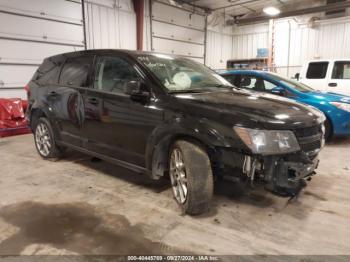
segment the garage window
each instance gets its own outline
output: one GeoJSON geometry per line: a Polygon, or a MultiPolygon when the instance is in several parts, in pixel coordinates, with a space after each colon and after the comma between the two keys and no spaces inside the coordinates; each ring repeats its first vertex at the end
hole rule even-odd
{"type": "Polygon", "coordinates": [[[340,62],[335,62],[332,74],[332,79],[350,79],[350,61],[338,61],[340,62]]]}
{"type": "Polygon", "coordinates": [[[309,65],[306,77],[308,79],[324,79],[326,76],[329,62],[313,62],[309,64],[309,65]]]}

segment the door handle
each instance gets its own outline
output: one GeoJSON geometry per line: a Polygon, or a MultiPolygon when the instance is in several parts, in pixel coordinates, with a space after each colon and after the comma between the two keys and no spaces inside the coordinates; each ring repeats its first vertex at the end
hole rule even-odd
{"type": "Polygon", "coordinates": [[[95,105],[99,104],[99,103],[98,99],[94,98],[89,98],[88,101],[89,103],[95,105]]]}
{"type": "Polygon", "coordinates": [[[50,97],[54,98],[58,96],[58,95],[59,94],[54,91],[48,93],[48,97],[50,97]]]}
{"type": "Polygon", "coordinates": [[[329,83],[328,86],[331,87],[336,87],[337,85],[337,83],[329,83]]]}

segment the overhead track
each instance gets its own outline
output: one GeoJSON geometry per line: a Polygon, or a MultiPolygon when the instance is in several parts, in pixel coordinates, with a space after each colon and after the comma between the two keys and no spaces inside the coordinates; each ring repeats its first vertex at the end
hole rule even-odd
{"type": "Polygon", "coordinates": [[[281,18],[296,16],[314,13],[333,11],[335,11],[341,9],[349,8],[350,6],[350,1],[344,1],[346,2],[341,2],[319,6],[300,9],[294,10],[282,10],[282,12],[278,15],[273,17],[263,14],[256,15],[243,17],[232,20],[227,21],[228,24],[246,24],[266,21],[272,18],[276,19],[281,18]]]}

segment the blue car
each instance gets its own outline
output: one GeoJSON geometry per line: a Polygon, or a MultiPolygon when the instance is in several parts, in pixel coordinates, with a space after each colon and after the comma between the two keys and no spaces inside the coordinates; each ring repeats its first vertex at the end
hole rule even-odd
{"type": "Polygon", "coordinates": [[[282,96],[313,106],[323,112],[327,118],[325,125],[326,129],[325,136],[328,141],[333,136],[350,136],[350,97],[338,94],[318,91],[296,81],[282,77],[276,74],[270,72],[249,70],[233,70],[230,71],[219,72],[224,78],[237,87],[247,89],[254,91],[269,93],[282,96]]]}

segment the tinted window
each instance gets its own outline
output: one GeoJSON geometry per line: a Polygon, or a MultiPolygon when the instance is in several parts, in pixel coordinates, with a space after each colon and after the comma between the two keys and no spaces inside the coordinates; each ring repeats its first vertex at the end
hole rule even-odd
{"type": "Polygon", "coordinates": [[[39,68],[33,78],[33,80],[37,82],[39,85],[50,84],[57,84],[61,66],[61,62],[56,60],[56,62],[53,58],[49,58],[48,60],[47,58],[39,68]]]}
{"type": "Polygon", "coordinates": [[[126,93],[126,86],[128,82],[138,80],[137,74],[133,67],[126,61],[124,59],[117,57],[103,57],[99,58],[95,78],[94,88],[105,91],[109,92],[122,93],[126,93]]]}
{"type": "Polygon", "coordinates": [[[313,62],[309,64],[309,65],[307,73],[306,78],[311,79],[324,79],[326,76],[329,62],[313,62]]]}
{"type": "Polygon", "coordinates": [[[335,62],[332,74],[332,79],[350,79],[350,61],[338,61],[340,62],[335,62]]]}
{"type": "Polygon", "coordinates": [[[243,88],[250,89],[254,91],[265,91],[264,84],[264,80],[259,77],[248,75],[241,75],[240,87],[243,88]]]}
{"type": "Polygon", "coordinates": [[[80,87],[86,87],[87,85],[88,77],[91,66],[93,62],[93,57],[91,56],[85,56],[83,57],[69,58],[64,65],[61,73],[60,80],[60,84],[62,85],[66,85],[80,87]]]}
{"type": "Polygon", "coordinates": [[[240,85],[240,76],[238,75],[223,75],[224,78],[233,85],[237,87],[241,86],[240,85]]]}

